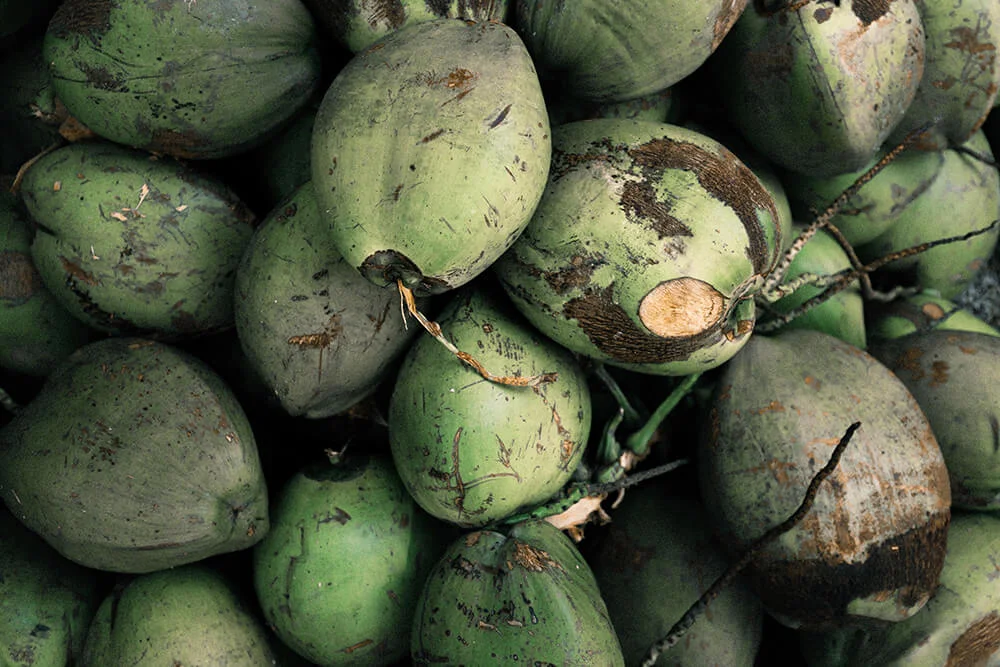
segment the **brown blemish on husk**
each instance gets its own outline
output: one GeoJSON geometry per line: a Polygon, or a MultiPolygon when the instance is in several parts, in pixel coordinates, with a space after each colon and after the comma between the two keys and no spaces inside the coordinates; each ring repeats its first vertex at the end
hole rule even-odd
{"type": "Polygon", "coordinates": [[[11,251],[1,251],[0,256],[0,299],[18,305],[32,298],[43,286],[40,276],[35,268],[29,254],[11,251]]]}
{"type": "Polygon", "coordinates": [[[648,329],[655,334],[664,338],[694,336],[715,326],[724,312],[726,300],[724,296],[708,283],[691,277],[683,277],[678,279],[662,282],[645,295],[639,305],[639,318],[648,329]]]}
{"type": "Polygon", "coordinates": [[[645,180],[639,181],[628,181],[623,185],[619,203],[630,221],[647,225],[655,231],[661,240],[666,237],[681,236],[691,237],[693,234],[689,227],[670,214],[671,208],[669,203],[661,201],[651,183],[645,180]]]}
{"type": "MultiPolygon", "coordinates": [[[[712,196],[733,210],[744,227],[748,242],[747,255],[756,273],[765,274],[776,257],[769,256],[766,236],[762,225],[758,218],[758,212],[762,209],[766,210],[774,222],[778,220],[777,210],[773,199],[751,170],[732,153],[723,147],[716,153],[692,143],[661,137],[631,148],[627,152],[639,167],[645,170],[652,169],[657,173],[667,169],[681,169],[691,171],[695,174],[700,185],[712,196]]],[[[780,237],[775,246],[780,247],[780,237]]]]}
{"type": "Polygon", "coordinates": [[[952,644],[945,667],[963,667],[967,665],[985,665],[1000,649],[1000,614],[995,610],[974,623],[952,644]]]}
{"type": "Polygon", "coordinates": [[[166,153],[173,156],[190,159],[196,159],[203,156],[209,143],[204,137],[191,130],[180,131],[171,129],[158,129],[152,132],[152,136],[147,148],[151,150],[166,153]]]}
{"type": "Polygon", "coordinates": [[[60,260],[63,267],[64,271],[74,278],[89,285],[94,286],[99,285],[99,281],[90,273],[84,270],[77,264],[71,261],[64,256],[60,256],[60,260]]]}
{"type": "Polygon", "coordinates": [[[115,5],[113,0],[67,0],[60,4],[50,21],[48,28],[55,36],[64,39],[74,35],[83,35],[88,37],[93,41],[99,41],[100,37],[110,29],[110,14],[115,5]]]}
{"type": "Polygon", "coordinates": [[[931,364],[931,379],[929,383],[930,387],[936,387],[947,383],[949,367],[946,361],[936,360],[931,364]]]}
{"type": "Polygon", "coordinates": [[[664,338],[639,329],[620,306],[615,302],[612,285],[600,291],[590,290],[585,295],[570,300],[562,307],[565,317],[577,320],[578,324],[591,341],[601,352],[618,361],[629,363],[662,363],[686,359],[716,339],[724,324],[722,321],[698,334],[686,337],[664,338]]]}
{"type": "Polygon", "coordinates": [[[129,90],[125,83],[117,79],[104,67],[95,67],[85,63],[81,62],[77,64],[78,69],[84,74],[87,83],[99,90],[111,92],[126,92],[129,90]]]}
{"type": "Polygon", "coordinates": [[[711,45],[711,53],[716,50],[744,10],[747,4],[747,0],[730,0],[721,6],[719,12],[716,16],[713,26],[713,39],[711,45]]]}
{"type": "Polygon", "coordinates": [[[865,28],[872,23],[876,21],[889,12],[892,0],[853,0],[851,5],[852,11],[865,28]]]}
{"type": "Polygon", "coordinates": [[[536,267],[525,265],[532,276],[540,276],[545,279],[554,292],[561,295],[573,289],[585,288],[589,283],[595,269],[606,263],[602,256],[588,256],[574,255],[570,261],[568,267],[549,272],[539,270],[536,267]]]}
{"type": "Polygon", "coordinates": [[[755,562],[747,569],[755,591],[769,610],[798,621],[809,629],[822,629],[834,626],[846,618],[848,605],[854,600],[883,596],[887,599],[896,597],[901,608],[913,608],[927,599],[936,588],[944,561],[950,512],[945,509],[932,515],[925,524],[895,536],[887,536],[882,543],[870,547],[863,562],[850,563],[826,553],[819,558],[797,561],[755,562]]]}
{"type": "Polygon", "coordinates": [[[556,561],[545,551],[526,543],[515,539],[513,543],[512,563],[508,561],[508,569],[513,569],[515,565],[531,572],[542,572],[546,570],[563,570],[562,566],[556,561]]]}

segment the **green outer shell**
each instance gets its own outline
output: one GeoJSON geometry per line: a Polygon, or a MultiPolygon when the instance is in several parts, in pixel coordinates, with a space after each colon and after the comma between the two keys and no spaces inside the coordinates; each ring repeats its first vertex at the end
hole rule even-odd
{"type": "Polygon", "coordinates": [[[88,633],[82,667],[107,667],[111,665],[154,665],[270,667],[277,664],[267,629],[235,591],[235,587],[217,572],[199,564],[138,576],[119,590],[112,592],[102,603],[88,633]]]}
{"type": "Polygon", "coordinates": [[[16,205],[16,197],[6,192],[0,192],[0,367],[36,376],[46,376],[68,355],[90,339],[90,329],[70,314],[44,285],[30,256],[31,232],[16,205]]]}
{"type": "Polygon", "coordinates": [[[420,328],[407,326],[400,312],[399,294],[395,287],[379,288],[363,277],[336,252],[318,209],[310,181],[274,209],[257,230],[244,253],[236,275],[235,320],[240,343],[250,362],[290,415],[320,418],[341,412],[367,396],[394,367],[392,362],[404,351],[420,328]]]}
{"type": "Polygon", "coordinates": [[[982,125],[997,99],[1000,88],[1000,58],[996,55],[1000,45],[1000,4],[995,0],[915,0],[926,36],[924,72],[915,97],[890,139],[891,144],[900,141],[912,130],[932,124],[920,137],[919,146],[923,149],[943,149],[966,142],[982,125]]]}
{"type": "Polygon", "coordinates": [[[68,145],[43,157],[28,171],[21,188],[23,198],[38,227],[32,246],[32,257],[44,283],[71,313],[92,327],[106,332],[178,337],[232,327],[235,270],[253,231],[253,216],[221,182],[204,177],[171,159],[157,159],[145,153],[104,142],[68,145]]]}
{"type": "Polygon", "coordinates": [[[507,535],[491,531],[473,532],[454,542],[432,570],[421,593],[414,622],[411,656],[415,665],[454,664],[596,665],[615,667],[624,664],[619,643],[592,572],[572,542],[556,528],[541,520],[514,525],[507,535]]]}
{"type": "Polygon", "coordinates": [[[914,98],[923,70],[924,35],[914,0],[844,0],[838,3],[806,2],[762,14],[755,2],[744,12],[722,44],[715,59],[721,92],[730,116],[747,140],[766,156],[787,169],[813,175],[834,175],[858,169],[870,160],[901,119],[914,98]]]}
{"type": "Polygon", "coordinates": [[[965,509],[1000,510],[1000,453],[996,450],[1000,437],[1000,401],[996,380],[1000,375],[1000,338],[976,332],[931,330],[873,344],[871,353],[896,374],[914,396],[929,421],[941,448],[951,481],[953,506],[965,509]]]}
{"type": "Polygon", "coordinates": [[[709,369],[729,359],[746,342],[754,322],[753,290],[734,301],[734,291],[756,277],[769,274],[782,244],[774,199],[751,170],[722,145],[700,133],[669,124],[613,119],[574,122],[556,128],[550,181],[531,223],[509,252],[493,266],[515,304],[539,330],[572,351],[632,370],[663,375],[684,375],[709,369]],[[643,304],[657,306],[644,317],[643,304]]]}
{"type": "Polygon", "coordinates": [[[1000,652],[1000,594],[996,580],[996,570],[1000,557],[1000,518],[992,515],[956,513],[949,528],[947,552],[939,586],[920,614],[901,622],[872,628],[835,630],[821,634],[807,633],[802,636],[803,652],[812,667],[852,667],[858,665],[877,665],[885,667],[910,667],[918,665],[994,665],[1000,652]]]}
{"type": "MultiPolygon", "coordinates": [[[[949,150],[943,152],[944,159],[934,180],[885,232],[857,249],[860,258],[867,262],[890,253],[919,244],[984,228],[1000,217],[1000,173],[997,168],[983,163],[975,158],[949,150]]],[[[996,248],[1000,232],[999,227],[962,242],[937,247],[920,254],[888,264],[883,269],[887,271],[912,271],[919,287],[938,290],[942,297],[950,299],[959,295],[986,264],[996,248]]],[[[994,157],[984,134],[980,129],[963,146],[989,158],[994,157]]]]}
{"type": "Polygon", "coordinates": [[[390,33],[415,24],[444,18],[455,18],[479,21],[505,21],[509,0],[306,0],[306,4],[315,6],[316,15],[324,22],[330,25],[331,30],[338,40],[352,52],[357,53],[390,33]]]}
{"type": "MultiPolygon", "coordinates": [[[[905,220],[910,207],[919,202],[922,196],[938,177],[945,160],[945,152],[908,150],[898,156],[856,194],[847,201],[840,212],[830,220],[853,246],[860,246],[876,238],[900,220],[905,220]]],[[[783,174],[782,180],[797,219],[810,220],[825,209],[859,177],[886,154],[884,149],[862,168],[835,176],[820,176],[790,172],[783,174]]]]}
{"type": "Polygon", "coordinates": [[[446,545],[440,543],[440,524],[418,508],[403,486],[389,459],[369,459],[336,465],[313,466],[297,473],[278,496],[272,515],[271,532],[254,550],[254,583],[266,620],[286,644],[311,661],[324,666],[391,664],[407,656],[415,606],[425,578],[446,545]]]}
{"type": "Polygon", "coordinates": [[[490,382],[453,356],[438,341],[426,335],[417,340],[402,363],[390,403],[388,421],[392,454],[403,483],[421,506],[431,515],[464,527],[483,526],[549,499],[568,481],[580,461],[589,436],[591,413],[590,393],[583,370],[569,353],[537,333],[500,300],[472,287],[454,296],[438,319],[444,335],[460,349],[469,352],[494,375],[530,377],[544,373],[558,373],[558,378],[535,387],[513,387],[490,382]]]}
{"type": "Polygon", "coordinates": [[[1000,337],[1000,330],[993,327],[980,318],[953,302],[942,298],[934,291],[929,290],[921,293],[894,300],[869,314],[866,327],[869,340],[897,338],[920,330],[934,328],[942,330],[961,331],[972,331],[1000,337]]]}
{"type": "MultiPolygon", "coordinates": [[[[711,535],[705,512],[698,502],[686,497],[667,496],[662,485],[650,484],[629,490],[620,506],[616,508],[608,534],[600,543],[590,562],[621,644],[627,665],[639,665],[651,645],[662,638],[727,567],[727,558],[711,535]]],[[[691,667],[710,667],[718,665],[752,665],[760,644],[763,627],[763,611],[759,601],[742,580],[725,589],[710,604],[710,612],[699,616],[680,642],[663,654],[657,664],[691,667]]]]}
{"type": "MultiPolygon", "coordinates": [[[[866,335],[863,299],[858,285],[856,281],[850,287],[784,325],[786,329],[805,328],[825,332],[861,349],[866,348],[866,335]]],[[[787,283],[803,274],[827,275],[851,268],[850,260],[842,247],[828,232],[823,229],[805,244],[790,265],[784,282],[787,283]]],[[[786,313],[822,292],[823,288],[810,285],[799,287],[794,293],[775,302],[772,306],[777,313],[786,313]]],[[[797,235],[804,227],[800,225],[794,230],[797,235]]]]}
{"type": "Polygon", "coordinates": [[[421,293],[437,293],[463,285],[488,267],[510,246],[527,224],[542,192],[549,167],[551,144],[545,103],[533,64],[518,36],[503,24],[445,19],[419,24],[390,35],[353,58],[337,76],[323,99],[315,123],[312,150],[312,178],[321,210],[327,217],[336,245],[344,257],[378,285],[400,279],[421,293]]]}
{"type": "Polygon", "coordinates": [[[96,133],[115,142],[187,158],[214,158],[235,154],[258,143],[305,104],[319,82],[321,67],[311,15],[299,0],[166,0],[154,3],[143,0],[70,0],[63,2],[49,24],[44,43],[44,57],[49,64],[56,93],[72,115],[96,133]]]}
{"type": "Polygon", "coordinates": [[[171,567],[254,545],[268,530],[267,497],[255,442],[244,412],[222,380],[202,362],[167,345],[139,339],[117,338],[90,343],[76,351],[48,378],[40,393],[0,432],[0,497],[17,517],[69,559],[93,568],[122,572],[145,572],[171,567]]]}
{"type": "Polygon", "coordinates": [[[595,101],[618,101],[643,96],[673,85],[696,70],[714,52],[747,5],[747,0],[659,0],[655,3],[644,0],[578,0],[555,2],[548,0],[515,0],[514,23],[543,73],[563,82],[574,95],[595,101]]]}
{"type": "Polygon", "coordinates": [[[88,627],[99,602],[96,573],[66,560],[4,510],[0,509],[0,637],[0,659],[6,667],[60,667],[79,659],[88,627]]]}
{"type": "Polygon", "coordinates": [[[802,501],[806,488],[851,423],[861,421],[836,470],[819,489],[813,509],[798,526],[782,534],[757,556],[747,571],[756,592],[774,616],[790,627],[811,627],[866,618],[897,621],[917,613],[933,591],[943,562],[951,498],[947,469],[928,421],[903,383],[870,355],[827,334],[809,330],[791,330],[772,336],[754,336],[738,356],[723,367],[699,451],[700,489],[716,533],[738,554],[767,530],[788,518],[802,501]]]}

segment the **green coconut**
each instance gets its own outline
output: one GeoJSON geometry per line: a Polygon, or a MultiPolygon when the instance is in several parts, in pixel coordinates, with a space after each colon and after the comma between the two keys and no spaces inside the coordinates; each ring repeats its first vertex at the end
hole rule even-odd
{"type": "Polygon", "coordinates": [[[271,532],[254,550],[254,583],[266,620],[284,642],[313,663],[321,665],[389,665],[409,655],[410,635],[416,603],[427,574],[444,549],[442,525],[420,510],[403,486],[389,459],[364,458],[350,459],[337,464],[313,464],[295,474],[277,497],[271,520],[271,532]]]}
{"type": "Polygon", "coordinates": [[[454,542],[431,570],[418,601],[412,634],[411,657],[414,665],[454,664],[481,665],[501,662],[534,665],[598,665],[614,667],[624,664],[620,646],[592,571],[571,541],[555,527],[541,520],[518,524],[505,533],[487,530],[472,532],[454,542]]]}
{"type": "Polygon", "coordinates": [[[121,144],[188,158],[215,158],[239,153],[259,143],[306,103],[320,81],[321,66],[312,17],[300,0],[168,0],[151,3],[141,0],[70,0],[62,3],[49,24],[43,48],[57,96],[75,118],[101,136],[121,144]]]}
{"type": "Polygon", "coordinates": [[[555,129],[553,163],[548,185],[531,223],[509,251],[494,266],[494,271],[520,311],[543,333],[574,352],[635,371],[666,375],[684,375],[716,367],[734,355],[747,341],[756,317],[753,296],[777,260],[782,244],[778,209],[771,194],[753,172],[722,144],[700,133],[664,123],[609,119],[565,123],[555,129]]]}
{"type": "Polygon", "coordinates": [[[325,95],[315,121],[312,148],[312,178],[320,209],[327,219],[334,242],[343,257],[377,285],[391,284],[399,280],[419,294],[439,293],[461,286],[486,269],[509,247],[526,226],[541,195],[548,172],[551,146],[548,119],[537,74],[522,41],[512,29],[500,23],[439,19],[394,32],[356,56],[339,73],[325,95]]]}
{"type": "Polygon", "coordinates": [[[810,628],[904,620],[920,611],[936,587],[943,562],[952,494],[941,449],[917,401],[899,378],[869,354],[828,334],[805,329],[784,331],[775,336],[753,336],[741,352],[723,367],[703,428],[698,460],[701,495],[715,531],[733,553],[740,554],[771,528],[786,520],[801,504],[810,481],[828,461],[833,450],[850,425],[860,422],[834,473],[819,488],[812,510],[795,526],[762,549],[746,570],[753,588],[773,617],[789,627],[810,628]]]}
{"type": "Polygon", "coordinates": [[[940,297],[938,293],[932,290],[926,290],[920,293],[908,296],[883,304],[874,304],[870,311],[866,316],[866,330],[870,340],[897,338],[918,331],[932,329],[972,331],[1000,337],[1000,331],[966,309],[951,301],[940,297]]]}
{"type": "Polygon", "coordinates": [[[193,562],[217,554],[243,549],[257,543],[268,531],[267,496],[254,437],[246,417],[229,388],[206,365],[191,356],[165,344],[134,338],[114,338],[91,343],[75,351],[48,377],[40,392],[0,432],[0,496],[14,515],[70,560],[97,569],[122,572],[148,572],[193,562]]]}
{"type": "Polygon", "coordinates": [[[483,526],[544,502],[560,490],[571,477],[582,457],[589,435],[591,416],[590,394],[584,372],[571,354],[536,332],[505,303],[502,294],[490,295],[481,287],[471,286],[451,298],[438,319],[443,334],[461,350],[470,350],[478,362],[497,375],[529,378],[551,374],[550,380],[531,386],[509,386],[489,381],[458,360],[435,339],[425,334],[412,346],[402,361],[391,398],[388,418],[391,449],[401,479],[421,507],[435,517],[465,527],[483,526]]]}
{"type": "Polygon", "coordinates": [[[95,329],[116,334],[155,336],[172,339],[224,329],[233,325],[233,294],[236,268],[254,229],[255,217],[221,181],[202,174],[170,158],[157,158],[146,153],[105,142],[72,144],[46,154],[27,171],[20,192],[37,229],[31,246],[32,258],[45,285],[71,314],[95,329]]]}

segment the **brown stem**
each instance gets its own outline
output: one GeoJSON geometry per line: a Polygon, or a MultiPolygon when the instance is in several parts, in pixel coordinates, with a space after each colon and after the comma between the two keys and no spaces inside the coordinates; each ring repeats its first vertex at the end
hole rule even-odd
{"type": "Polygon", "coordinates": [[[488,381],[509,386],[526,387],[534,387],[557,379],[558,373],[545,373],[533,376],[498,376],[491,373],[477,360],[470,354],[460,350],[443,335],[441,328],[437,323],[428,319],[419,311],[412,290],[405,286],[401,280],[397,280],[397,285],[408,312],[422,325],[424,329],[454,355],[471,367],[488,381]]]}

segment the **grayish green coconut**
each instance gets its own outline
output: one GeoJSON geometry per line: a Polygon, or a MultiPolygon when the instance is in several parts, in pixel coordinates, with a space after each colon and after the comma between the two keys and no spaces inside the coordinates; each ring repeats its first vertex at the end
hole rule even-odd
{"type": "Polygon", "coordinates": [[[555,527],[541,520],[518,524],[505,533],[487,530],[472,532],[453,543],[432,570],[420,596],[414,621],[411,655],[414,665],[455,664],[598,665],[612,667],[624,665],[620,646],[592,571],[571,541],[555,527]]]}
{"type": "Polygon", "coordinates": [[[553,2],[545,0],[516,0],[514,23],[544,75],[560,81],[577,97],[597,101],[618,101],[650,94],[673,85],[700,67],[716,49],[748,4],[747,0],[658,0],[654,3],[643,0],[574,0],[570,2],[553,2]]]}
{"type": "MultiPolygon", "coordinates": [[[[858,256],[866,262],[906,248],[945,237],[956,236],[985,228],[1000,217],[1000,171],[974,157],[951,150],[946,150],[934,179],[906,209],[888,229],[867,243],[857,247],[858,256]]],[[[923,253],[888,264],[882,270],[888,272],[907,272],[920,288],[937,290],[943,298],[953,298],[963,291],[986,264],[995,251],[1000,233],[1000,226],[966,240],[933,248],[923,253]]],[[[988,141],[980,129],[963,146],[988,158],[993,158],[988,141]]]]}
{"type": "Polygon", "coordinates": [[[920,137],[919,145],[921,149],[938,150],[965,143],[982,125],[994,105],[1000,86],[1000,59],[996,56],[1000,43],[1000,4],[994,0],[915,0],[926,37],[924,72],[915,98],[890,140],[899,141],[910,131],[932,124],[920,137]]]}
{"type": "Polygon", "coordinates": [[[714,64],[725,106],[733,122],[756,149],[782,167],[811,175],[834,175],[862,168],[874,155],[900,121],[913,100],[923,72],[924,34],[914,0],[843,0],[839,2],[751,3],[719,48],[714,64]]]}
{"type": "MultiPolygon", "coordinates": [[[[726,569],[728,559],[722,548],[712,537],[704,510],[696,499],[667,495],[662,485],[653,483],[628,490],[621,505],[614,510],[608,534],[601,540],[590,562],[621,644],[627,665],[639,665],[653,644],[666,636],[672,627],[726,569]]],[[[717,665],[752,665],[760,645],[764,621],[762,605],[743,581],[736,581],[711,602],[708,612],[700,615],[678,644],[663,653],[656,664],[690,667],[711,667],[717,665]]]]}
{"type": "Polygon", "coordinates": [[[326,216],[334,242],[345,259],[380,286],[400,280],[419,293],[438,293],[463,285],[491,265],[513,242],[527,224],[542,193],[549,166],[551,148],[547,112],[535,68],[519,37],[507,26],[497,23],[440,19],[395,32],[355,56],[337,76],[323,100],[315,122],[312,149],[312,177],[321,212],[326,216]]]}
{"type": "Polygon", "coordinates": [[[873,344],[870,352],[897,375],[914,396],[929,421],[941,448],[951,481],[953,506],[966,509],[1000,510],[1000,453],[996,450],[1000,437],[1000,403],[995,393],[996,378],[1000,376],[1000,338],[979,332],[939,330],[922,331],[873,344]]]}
{"type": "Polygon", "coordinates": [[[112,665],[195,667],[231,666],[236,667],[272,667],[278,663],[269,643],[270,639],[267,628],[222,574],[201,565],[187,566],[139,576],[118,587],[104,599],[89,629],[81,667],[108,667],[112,665]]]}
{"type": "Polygon", "coordinates": [[[31,375],[42,376],[49,374],[64,358],[91,338],[91,329],[70,314],[45,286],[35,267],[30,253],[31,232],[13,194],[0,191],[0,367],[31,375]]]}
{"type": "Polygon", "coordinates": [[[319,22],[326,25],[339,41],[351,51],[357,53],[392,32],[423,22],[444,18],[453,18],[480,21],[504,21],[508,10],[508,0],[305,0],[305,4],[312,8],[319,22]]]}
{"type": "Polygon", "coordinates": [[[254,584],[266,620],[282,640],[302,656],[319,665],[390,665],[408,656],[415,606],[425,578],[444,548],[442,525],[420,510],[402,484],[389,459],[362,458],[335,464],[314,464],[294,475],[275,500],[270,533],[254,550],[254,584]]]}
{"type": "Polygon", "coordinates": [[[164,344],[133,338],[116,338],[91,343],[77,350],[49,377],[39,394],[0,431],[0,497],[17,517],[67,558],[96,569],[125,572],[150,572],[253,546],[268,530],[267,496],[254,438],[246,418],[230,389],[203,362],[164,344]]]}
{"type": "Polygon", "coordinates": [[[807,487],[851,424],[861,421],[831,478],[820,487],[813,507],[798,525],[768,544],[753,560],[746,572],[755,591],[773,617],[789,627],[819,628],[848,623],[899,621],[917,614],[935,589],[943,562],[951,502],[950,484],[941,449],[921,408],[901,380],[871,355],[828,334],[810,330],[788,330],[773,336],[755,336],[722,370],[703,428],[698,464],[701,494],[714,530],[733,553],[740,554],[767,531],[788,518],[802,502],[807,487]]]}
{"type": "Polygon", "coordinates": [[[45,155],[28,170],[22,185],[22,197],[37,227],[31,249],[34,262],[45,285],[72,314],[95,329],[111,333],[152,335],[173,338],[223,329],[233,325],[233,295],[236,267],[253,232],[254,218],[238,198],[219,181],[209,178],[170,158],[159,158],[107,142],[72,144],[45,155]]]}
{"type": "Polygon", "coordinates": [[[394,366],[392,362],[421,330],[415,322],[408,328],[400,309],[399,293],[393,288],[381,288],[369,282],[336,251],[318,209],[311,182],[307,182],[269,214],[250,242],[237,271],[235,309],[237,333],[246,356],[289,415],[319,418],[343,411],[369,395],[394,366]]]}
{"type": "Polygon", "coordinates": [[[101,136],[118,143],[187,158],[213,158],[238,153],[258,143],[305,104],[319,82],[321,67],[311,15],[299,0],[167,0],[151,3],[143,0],[70,0],[63,2],[48,25],[43,51],[57,95],[73,116],[101,136]]]}
{"type": "Polygon", "coordinates": [[[429,514],[465,528],[486,525],[548,500],[567,482],[581,460],[589,435],[591,415],[590,395],[584,372],[572,355],[538,333],[503,301],[502,293],[491,297],[480,287],[472,286],[453,297],[437,320],[445,336],[496,375],[528,377],[556,373],[555,380],[532,386],[509,386],[491,382],[457,359],[434,338],[425,335],[415,342],[402,362],[389,406],[389,434],[392,453],[399,475],[414,498],[429,514]]]}
{"type": "Polygon", "coordinates": [[[953,518],[948,534],[947,553],[937,589],[920,614],[901,622],[872,628],[850,628],[820,633],[803,633],[801,643],[804,656],[811,667],[852,667],[858,665],[877,665],[887,667],[909,667],[917,665],[944,665],[948,667],[997,664],[1000,654],[1000,591],[996,583],[997,564],[1000,560],[1000,519],[993,515],[957,513],[953,518]]]}
{"type": "Polygon", "coordinates": [[[4,510],[0,509],[0,629],[0,662],[7,667],[62,667],[80,659],[87,630],[99,602],[96,572],[75,564],[62,557],[4,510]]]}
{"type": "Polygon", "coordinates": [[[870,340],[897,338],[917,331],[931,329],[973,331],[1000,337],[1000,331],[958,304],[943,298],[934,290],[925,290],[920,293],[897,299],[885,304],[874,306],[866,319],[866,330],[870,340]]]}
{"type": "Polygon", "coordinates": [[[553,163],[548,185],[529,227],[493,268],[515,304],[540,331],[572,351],[631,370],[664,375],[683,375],[710,369],[726,361],[746,343],[755,321],[754,293],[775,264],[782,244],[778,210],[772,195],[752,171],[720,143],[700,133],[664,123],[610,119],[566,123],[555,129],[553,163]]]}

